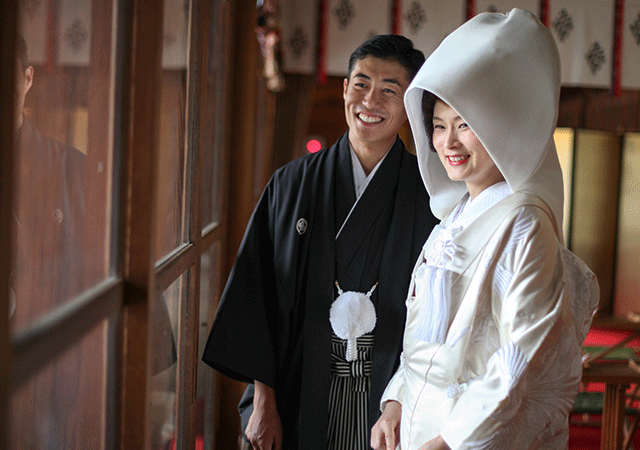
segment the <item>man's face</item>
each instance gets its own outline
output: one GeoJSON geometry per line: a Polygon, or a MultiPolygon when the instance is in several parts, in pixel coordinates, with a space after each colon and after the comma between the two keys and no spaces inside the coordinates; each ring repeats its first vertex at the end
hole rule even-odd
{"type": "Polygon", "coordinates": [[[24,68],[19,59],[16,63],[16,87],[15,110],[16,124],[19,128],[22,122],[22,113],[24,106],[26,95],[32,85],[33,79],[33,67],[31,66],[24,68]]]}
{"type": "Polygon", "coordinates": [[[410,82],[409,74],[403,66],[396,61],[382,59],[371,56],[367,56],[355,63],[349,78],[344,80],[344,97],[346,121],[349,127],[349,140],[354,147],[363,147],[370,150],[376,149],[386,152],[394,142],[397,134],[407,118],[403,102],[404,93],[410,82]]]}

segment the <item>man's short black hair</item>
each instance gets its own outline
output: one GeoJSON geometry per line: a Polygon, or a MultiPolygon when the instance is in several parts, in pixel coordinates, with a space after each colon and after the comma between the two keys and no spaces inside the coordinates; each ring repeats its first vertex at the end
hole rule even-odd
{"type": "Polygon", "coordinates": [[[376,35],[363,43],[352,53],[349,60],[348,73],[349,78],[356,62],[363,59],[367,56],[371,56],[382,59],[396,61],[405,67],[412,80],[426,59],[424,55],[420,50],[414,48],[412,41],[404,36],[396,35],[376,35]]]}
{"type": "Polygon", "coordinates": [[[25,70],[28,66],[27,49],[27,45],[25,40],[22,35],[18,34],[16,44],[16,59],[20,62],[22,70],[25,70]]]}

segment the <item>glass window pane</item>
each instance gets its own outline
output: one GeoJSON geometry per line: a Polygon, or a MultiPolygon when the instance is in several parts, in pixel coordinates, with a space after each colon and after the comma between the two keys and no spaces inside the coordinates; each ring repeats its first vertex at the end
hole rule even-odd
{"type": "Polygon", "coordinates": [[[12,393],[10,431],[11,450],[36,449],[53,449],[76,450],[101,449],[104,441],[105,405],[105,339],[107,322],[105,321],[81,340],[79,344],[68,351],[38,374],[27,380],[12,393]]]}
{"type": "Polygon", "coordinates": [[[157,221],[156,260],[161,259],[185,241],[185,234],[188,224],[184,222],[186,205],[184,193],[185,173],[185,126],[187,67],[188,56],[187,49],[188,12],[189,2],[182,0],[164,0],[164,31],[162,62],[162,80],[158,175],[157,180],[157,221]]]}
{"type": "Polygon", "coordinates": [[[202,224],[203,228],[220,221],[222,174],[220,170],[222,149],[224,145],[223,139],[225,135],[224,129],[226,121],[225,115],[226,95],[226,63],[226,39],[227,33],[224,20],[225,15],[222,2],[213,2],[211,9],[205,92],[205,100],[201,131],[203,135],[204,154],[202,180],[203,191],[202,202],[202,224]]]}
{"type": "Polygon", "coordinates": [[[180,300],[186,295],[186,273],[165,290],[160,297],[152,306],[152,320],[151,324],[152,340],[151,344],[152,360],[152,375],[150,383],[149,415],[151,422],[151,449],[164,450],[175,437],[176,433],[176,413],[177,349],[177,330],[180,300]]]}
{"type": "Polygon", "coordinates": [[[14,229],[13,267],[11,275],[12,321],[13,331],[19,331],[62,303],[101,281],[112,273],[112,264],[108,253],[111,216],[111,180],[113,158],[110,143],[110,118],[111,54],[113,7],[109,0],[94,3],[89,0],[59,0],[55,2],[20,2],[20,37],[17,52],[17,94],[15,122],[16,142],[15,196],[13,205],[14,229]]]}
{"type": "Polygon", "coordinates": [[[220,242],[215,242],[210,249],[202,254],[201,261],[200,306],[199,312],[200,316],[200,322],[198,342],[198,366],[196,400],[198,410],[196,416],[203,419],[196,422],[196,439],[204,439],[207,444],[204,448],[211,448],[214,432],[212,428],[214,423],[213,411],[214,399],[214,380],[215,374],[214,370],[202,362],[202,355],[217,307],[219,290],[219,272],[220,242]]]}

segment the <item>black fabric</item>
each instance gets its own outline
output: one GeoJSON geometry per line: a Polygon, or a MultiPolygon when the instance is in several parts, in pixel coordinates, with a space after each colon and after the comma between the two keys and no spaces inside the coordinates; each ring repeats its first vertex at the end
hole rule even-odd
{"type": "MultiPolygon", "coordinates": [[[[330,148],[295,160],[277,171],[270,181],[252,215],[220,303],[203,356],[205,362],[227,376],[250,383],[257,380],[275,388],[277,404],[283,427],[285,449],[326,449],[328,397],[330,377],[331,330],[328,311],[335,294],[336,265],[345,267],[345,289],[367,290],[377,281],[376,297],[378,322],[375,329],[369,410],[369,427],[378,419],[380,397],[398,362],[405,319],[405,300],[412,268],[422,246],[436,221],[430,212],[427,195],[419,175],[416,158],[405,150],[399,138],[361,198],[336,244],[337,216],[348,213],[349,204],[335,205],[336,189],[353,189],[348,140],[346,133],[330,148]],[[295,226],[302,217],[309,223],[306,232],[300,235],[295,226]],[[390,201],[381,202],[381,195],[386,193],[390,201]],[[364,256],[357,250],[367,248],[364,256]],[[336,247],[340,261],[336,262],[336,247]]],[[[240,405],[244,429],[251,412],[251,386],[240,405]]]]}

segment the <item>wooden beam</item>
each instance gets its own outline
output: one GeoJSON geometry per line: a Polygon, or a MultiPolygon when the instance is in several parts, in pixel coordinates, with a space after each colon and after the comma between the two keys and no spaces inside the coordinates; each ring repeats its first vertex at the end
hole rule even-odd
{"type": "Polygon", "coordinates": [[[188,240],[196,251],[186,277],[186,297],[180,303],[178,349],[178,362],[176,388],[177,419],[176,423],[177,429],[182,431],[177,436],[176,449],[181,450],[193,450],[195,444],[196,388],[198,349],[201,245],[202,236],[201,205],[202,151],[200,143],[200,113],[204,103],[204,85],[206,80],[203,49],[207,41],[208,33],[207,6],[210,2],[206,0],[191,0],[189,12],[189,30],[187,94],[185,121],[186,180],[185,191],[189,208],[184,218],[188,218],[188,240]]]}
{"type": "Polygon", "coordinates": [[[88,334],[107,318],[119,310],[122,293],[122,281],[111,278],[88,290],[75,299],[65,302],[59,307],[17,334],[14,338],[13,352],[14,362],[12,370],[12,389],[16,389],[31,376],[36,374],[55,359],[60,357],[65,351],[76,345],[88,334]]]}

